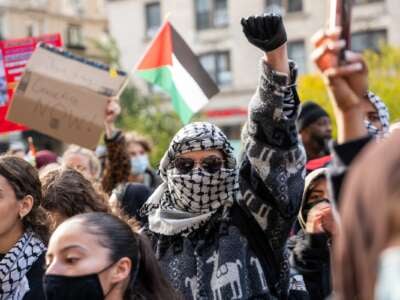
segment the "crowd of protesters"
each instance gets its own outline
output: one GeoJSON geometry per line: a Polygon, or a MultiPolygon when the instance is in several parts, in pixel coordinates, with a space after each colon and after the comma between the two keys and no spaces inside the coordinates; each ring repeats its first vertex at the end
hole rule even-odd
{"type": "Polygon", "coordinates": [[[327,85],[337,127],[337,139],[333,141],[331,120],[324,109],[313,101],[300,101],[296,88],[297,67],[295,62],[288,60],[286,31],[281,16],[270,14],[242,19],[243,32],[249,43],[261,50],[259,83],[249,105],[248,121],[243,126],[241,155],[238,161],[225,134],[215,125],[205,122],[196,122],[185,126],[174,136],[158,167],[158,173],[150,167],[151,142],[139,133],[118,130],[114,124],[121,111],[118,98],[110,98],[106,109],[104,143],[95,152],[75,145],[69,146],[61,157],[47,150],[36,152],[34,165],[26,160],[23,147],[11,146],[9,153],[0,157],[0,299],[26,300],[57,299],[172,299],[361,299],[400,299],[397,281],[400,277],[400,204],[396,204],[400,199],[400,133],[395,124],[390,131],[389,114],[383,101],[368,89],[368,69],[361,55],[346,50],[344,62],[340,61],[344,46],[340,38],[340,29],[318,32],[313,39],[315,46],[312,57],[327,85]]]}

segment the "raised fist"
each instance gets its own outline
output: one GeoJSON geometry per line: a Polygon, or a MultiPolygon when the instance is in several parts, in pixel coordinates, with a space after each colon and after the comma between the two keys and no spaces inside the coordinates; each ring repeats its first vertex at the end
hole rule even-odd
{"type": "Polygon", "coordinates": [[[265,52],[270,52],[278,48],[287,42],[287,38],[286,31],[284,26],[283,21],[281,16],[276,14],[266,14],[262,16],[253,16],[246,18],[242,18],[241,22],[245,36],[247,37],[248,41],[265,52]]]}

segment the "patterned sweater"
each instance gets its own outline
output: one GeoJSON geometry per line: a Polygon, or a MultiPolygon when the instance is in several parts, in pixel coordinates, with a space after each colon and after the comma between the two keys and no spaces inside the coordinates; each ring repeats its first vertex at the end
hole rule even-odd
{"type": "MultiPolygon", "coordinates": [[[[239,206],[254,218],[262,233],[258,238],[269,244],[273,253],[269,253],[279,267],[275,272],[280,274],[279,289],[282,300],[289,290],[289,299],[309,299],[301,275],[290,272],[285,246],[291,228],[299,210],[304,184],[306,158],[304,150],[298,142],[295,121],[299,102],[294,87],[296,76],[295,66],[291,64],[291,75],[289,81],[286,75],[275,73],[263,60],[259,86],[249,106],[249,119],[242,138],[245,148],[240,165],[240,189],[239,206]]],[[[206,225],[187,236],[165,236],[146,230],[152,242],[163,271],[176,289],[182,293],[185,299],[276,299],[267,283],[268,271],[260,265],[260,261],[248,241],[230,218],[223,214],[221,209],[206,225]]]]}

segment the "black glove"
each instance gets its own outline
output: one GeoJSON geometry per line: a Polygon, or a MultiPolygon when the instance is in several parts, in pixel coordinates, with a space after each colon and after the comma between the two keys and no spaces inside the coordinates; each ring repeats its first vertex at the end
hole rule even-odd
{"type": "Polygon", "coordinates": [[[243,29],[243,31],[246,36],[248,41],[265,52],[269,52],[274,50],[280,47],[287,41],[287,37],[283,21],[281,16],[276,14],[266,14],[263,16],[253,16],[246,18],[242,18],[241,22],[243,29]]]}

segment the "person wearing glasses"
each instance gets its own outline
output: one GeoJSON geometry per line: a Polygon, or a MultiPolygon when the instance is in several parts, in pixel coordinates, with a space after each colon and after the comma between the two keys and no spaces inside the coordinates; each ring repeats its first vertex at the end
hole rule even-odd
{"type": "Polygon", "coordinates": [[[243,31],[250,42],[264,51],[265,55],[261,62],[261,74],[258,88],[249,106],[249,118],[243,134],[244,152],[240,163],[236,162],[231,145],[222,131],[211,123],[199,122],[190,124],[181,129],[173,139],[160,164],[160,174],[163,182],[143,206],[142,213],[148,216],[149,223],[143,231],[149,236],[162,269],[174,287],[187,299],[309,299],[301,275],[291,272],[287,259],[286,243],[300,206],[304,186],[305,164],[305,153],[298,141],[295,122],[299,103],[295,88],[296,69],[294,64],[288,62],[285,30],[281,16],[265,15],[242,20],[243,31]]]}

